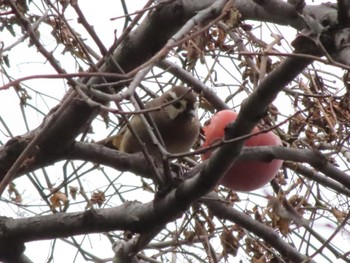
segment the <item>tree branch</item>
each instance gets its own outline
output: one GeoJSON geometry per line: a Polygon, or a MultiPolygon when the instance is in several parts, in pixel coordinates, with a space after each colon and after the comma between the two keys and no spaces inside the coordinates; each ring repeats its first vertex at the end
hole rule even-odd
{"type": "Polygon", "coordinates": [[[297,250],[282,239],[279,236],[274,230],[267,226],[253,219],[247,215],[233,208],[232,206],[228,205],[218,197],[216,193],[212,192],[201,198],[201,201],[218,217],[222,219],[226,219],[237,224],[265,240],[268,243],[283,255],[285,256],[293,262],[309,262],[307,256],[300,254],[297,250]]]}

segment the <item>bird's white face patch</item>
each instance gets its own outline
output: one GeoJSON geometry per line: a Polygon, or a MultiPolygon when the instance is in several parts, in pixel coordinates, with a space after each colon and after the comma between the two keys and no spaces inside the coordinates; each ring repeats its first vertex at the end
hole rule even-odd
{"type": "Polygon", "coordinates": [[[173,98],[171,99],[176,100],[178,98],[175,92],[171,91],[168,92],[168,94],[173,98]]]}
{"type": "Polygon", "coordinates": [[[177,101],[173,104],[171,104],[167,106],[164,108],[168,115],[169,115],[170,119],[174,119],[186,109],[187,105],[187,101],[185,100],[181,100],[177,101]]]}
{"type": "Polygon", "coordinates": [[[167,102],[169,102],[172,100],[177,100],[173,103],[165,107],[164,109],[167,113],[170,119],[174,119],[186,109],[187,105],[187,101],[183,99],[177,101],[178,97],[176,93],[172,91],[168,91],[170,92],[168,93],[171,98],[172,99],[167,102]]]}

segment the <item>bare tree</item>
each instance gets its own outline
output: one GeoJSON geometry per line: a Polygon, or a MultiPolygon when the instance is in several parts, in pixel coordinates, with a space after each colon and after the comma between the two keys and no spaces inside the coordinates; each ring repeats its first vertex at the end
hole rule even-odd
{"type": "MultiPolygon", "coordinates": [[[[335,259],[350,263],[349,251],[345,244],[349,241],[349,216],[350,178],[348,173],[350,117],[349,112],[349,0],[308,6],[305,1],[211,0],[190,1],[184,0],[148,1],[141,4],[122,0],[115,11],[116,36],[112,44],[107,45],[95,27],[94,17],[90,17],[78,1],[34,2],[6,0],[1,5],[1,30],[7,37],[2,39],[1,52],[2,93],[10,91],[18,95],[20,104],[1,108],[0,125],[0,190],[3,209],[0,221],[0,260],[7,262],[31,262],[27,255],[35,253],[26,247],[31,241],[52,240],[49,251],[38,250],[47,257],[47,261],[58,260],[65,253],[57,244],[64,243],[75,250],[76,256],[70,261],[117,262],[229,262],[234,258],[254,262],[331,262],[335,259]],[[155,162],[149,154],[127,154],[114,148],[109,138],[121,129],[133,115],[145,113],[143,103],[158,96],[171,87],[179,84],[189,86],[199,95],[200,117],[202,125],[217,111],[227,109],[239,111],[238,119],[225,129],[225,140],[207,161],[200,161],[203,133],[191,152],[182,154],[164,154],[161,163],[155,162]],[[217,184],[235,160],[284,160],[283,167],[272,181],[260,191],[238,193],[217,184]],[[45,66],[28,76],[20,76],[13,71],[13,62],[23,47],[36,52],[37,60],[45,66]],[[273,130],[283,140],[283,146],[244,147],[244,142],[257,124],[263,133],[273,130]],[[10,111],[20,109],[27,132],[22,133],[9,118],[10,111]],[[42,117],[40,126],[33,127],[33,112],[42,117]],[[101,255],[96,247],[104,240],[100,248],[110,253],[101,255]],[[8,214],[9,209],[16,210],[15,214],[8,214]],[[93,236],[99,232],[98,242],[93,236]]],[[[101,1],[98,8],[111,9],[101,1]]]]}

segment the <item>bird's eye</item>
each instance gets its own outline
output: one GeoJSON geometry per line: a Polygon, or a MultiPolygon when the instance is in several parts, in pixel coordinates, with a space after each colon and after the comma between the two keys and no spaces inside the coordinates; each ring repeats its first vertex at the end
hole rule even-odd
{"type": "Polygon", "coordinates": [[[182,105],[180,102],[177,102],[173,103],[173,104],[175,108],[179,109],[183,106],[182,105]]]}

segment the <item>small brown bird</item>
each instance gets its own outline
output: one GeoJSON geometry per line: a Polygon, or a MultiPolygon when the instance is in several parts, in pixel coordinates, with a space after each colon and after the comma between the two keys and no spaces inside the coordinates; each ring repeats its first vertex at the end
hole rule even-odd
{"type": "MultiPolygon", "coordinates": [[[[162,94],[161,96],[150,101],[145,104],[146,109],[154,108],[162,106],[162,110],[153,111],[149,112],[164,142],[166,150],[170,153],[188,152],[195,142],[199,134],[200,129],[200,125],[198,117],[196,97],[195,93],[189,89],[183,86],[174,86],[168,91],[162,94]]],[[[134,115],[130,121],[130,124],[137,133],[151,155],[155,157],[159,157],[159,151],[154,143],[153,143],[145,126],[139,115],[134,115]]],[[[121,151],[129,153],[141,152],[141,145],[127,128],[117,148],[121,151]]]]}

